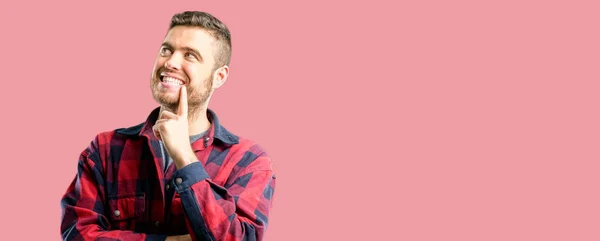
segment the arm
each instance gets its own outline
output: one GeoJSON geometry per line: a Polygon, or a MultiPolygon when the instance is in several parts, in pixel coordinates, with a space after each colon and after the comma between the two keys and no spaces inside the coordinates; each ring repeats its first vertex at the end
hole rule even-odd
{"type": "Polygon", "coordinates": [[[194,240],[261,241],[266,230],[275,187],[275,181],[273,172],[270,167],[270,160],[263,152],[258,155],[247,152],[243,159],[238,162],[238,166],[243,163],[250,163],[247,167],[230,178],[229,182],[224,187],[216,184],[209,178],[201,163],[195,162],[180,169],[174,174],[173,181],[174,186],[181,197],[181,201],[185,212],[188,229],[194,240]],[[181,177],[181,183],[176,182],[181,177]]]}
{"type": "Polygon", "coordinates": [[[121,241],[130,240],[165,240],[166,236],[162,235],[152,235],[118,230],[110,231],[110,226],[109,221],[105,214],[104,205],[106,199],[104,191],[104,177],[101,170],[102,165],[98,153],[98,138],[96,138],[87,149],[82,152],[78,161],[78,171],[77,175],[71,183],[61,201],[62,214],[61,233],[63,240],[104,240],[117,240],[121,241]]]}
{"type": "Polygon", "coordinates": [[[221,186],[212,181],[194,152],[189,141],[189,130],[187,96],[186,86],[182,86],[180,90],[180,99],[177,114],[165,110],[161,111],[160,116],[153,127],[154,135],[164,142],[168,153],[173,159],[177,169],[171,180],[171,184],[180,195],[181,203],[185,213],[187,229],[193,240],[261,241],[263,237],[267,226],[275,184],[275,179],[271,166],[270,159],[259,146],[255,145],[248,150],[241,154],[232,174],[225,185],[221,186]]]}

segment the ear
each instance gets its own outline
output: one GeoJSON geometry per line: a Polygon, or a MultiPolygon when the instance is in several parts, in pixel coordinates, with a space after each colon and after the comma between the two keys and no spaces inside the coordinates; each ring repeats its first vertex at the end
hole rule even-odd
{"type": "Polygon", "coordinates": [[[224,85],[226,81],[229,74],[229,67],[226,65],[225,65],[215,70],[215,72],[213,74],[213,80],[212,78],[213,85],[213,89],[217,89],[224,85]]]}

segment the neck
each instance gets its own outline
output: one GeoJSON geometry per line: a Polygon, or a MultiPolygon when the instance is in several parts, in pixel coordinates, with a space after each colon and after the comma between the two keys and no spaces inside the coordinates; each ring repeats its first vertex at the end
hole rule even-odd
{"type": "MultiPolygon", "coordinates": [[[[207,112],[206,108],[194,108],[190,106],[188,113],[188,128],[190,136],[199,134],[209,129],[211,125],[209,121],[207,116],[207,112]]],[[[176,110],[172,110],[165,106],[161,106],[160,111],[167,110],[173,113],[177,113],[176,110]]]]}

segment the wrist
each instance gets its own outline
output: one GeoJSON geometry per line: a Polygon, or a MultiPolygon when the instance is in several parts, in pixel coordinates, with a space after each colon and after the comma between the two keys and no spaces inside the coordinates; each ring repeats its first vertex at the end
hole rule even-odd
{"type": "Polygon", "coordinates": [[[178,170],[188,165],[197,161],[199,161],[194,151],[190,148],[191,149],[187,151],[178,158],[174,158],[174,161],[178,170]]]}

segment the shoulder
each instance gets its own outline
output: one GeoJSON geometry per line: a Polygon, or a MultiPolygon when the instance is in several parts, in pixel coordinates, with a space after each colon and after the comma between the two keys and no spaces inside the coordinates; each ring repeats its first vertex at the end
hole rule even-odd
{"type": "Polygon", "coordinates": [[[251,169],[248,171],[263,170],[272,170],[272,160],[264,147],[255,141],[253,140],[242,137],[238,137],[238,143],[230,146],[230,151],[236,159],[236,166],[246,169],[251,169]]]}
{"type": "Polygon", "coordinates": [[[239,143],[234,145],[237,149],[242,150],[250,154],[257,156],[268,156],[266,151],[263,147],[263,146],[256,142],[256,141],[242,137],[239,137],[239,143]]]}
{"type": "Polygon", "coordinates": [[[109,131],[103,133],[110,134],[116,134],[122,136],[138,136],[140,133],[145,123],[144,122],[133,126],[119,128],[109,131]]]}
{"type": "Polygon", "coordinates": [[[122,127],[114,129],[101,132],[97,134],[96,139],[100,145],[110,145],[111,143],[118,142],[116,143],[123,141],[127,139],[137,138],[139,136],[142,129],[145,123],[141,123],[136,125],[128,127],[122,127]]]}
{"type": "Polygon", "coordinates": [[[92,157],[96,157],[99,159],[96,161],[100,161],[106,157],[112,146],[124,145],[128,139],[134,139],[138,137],[144,123],[143,123],[128,127],[121,127],[113,129],[107,130],[102,131],[97,133],[93,138],[86,149],[84,150],[83,155],[92,157]]]}
{"type": "Polygon", "coordinates": [[[219,149],[228,151],[229,162],[235,163],[236,169],[241,169],[246,171],[261,170],[271,170],[271,159],[267,152],[263,146],[249,138],[235,134],[231,132],[221,124],[215,112],[209,109],[207,115],[212,124],[214,132],[214,139],[221,141],[217,145],[219,149]]]}

